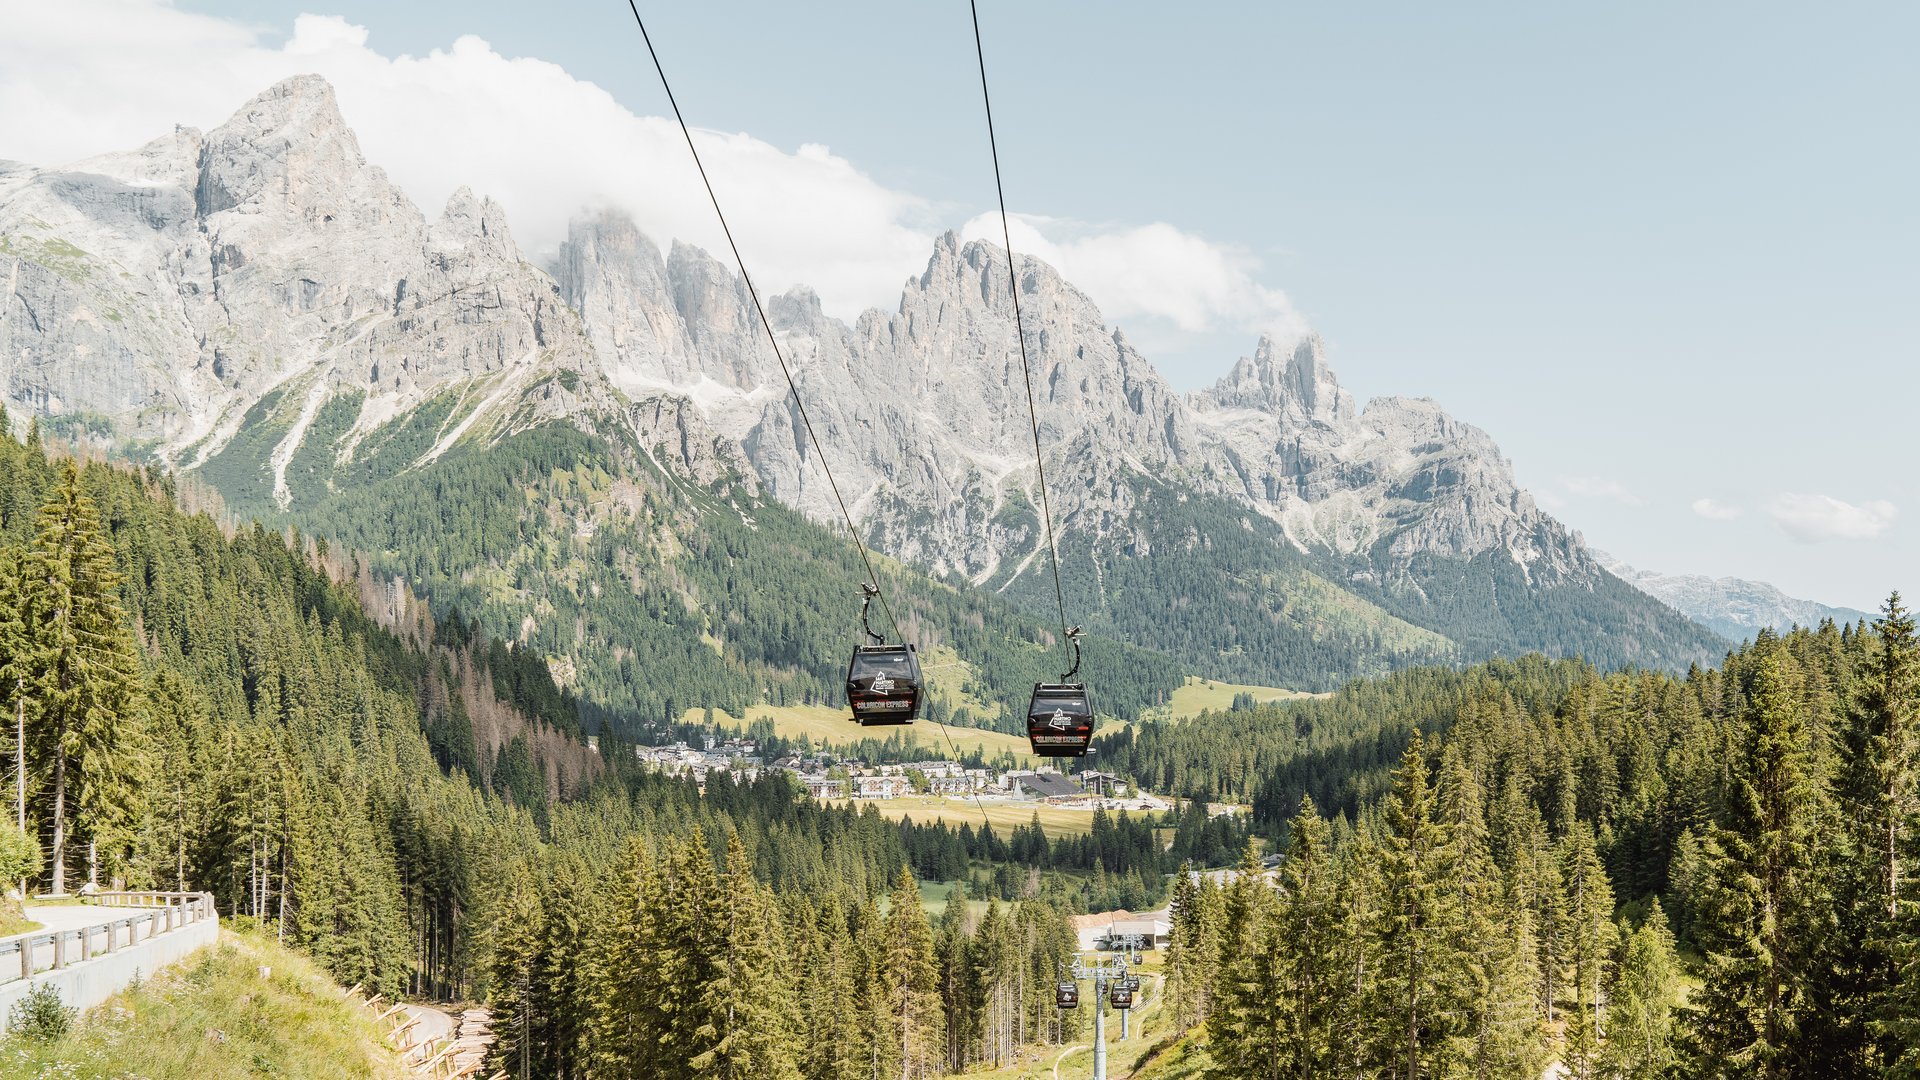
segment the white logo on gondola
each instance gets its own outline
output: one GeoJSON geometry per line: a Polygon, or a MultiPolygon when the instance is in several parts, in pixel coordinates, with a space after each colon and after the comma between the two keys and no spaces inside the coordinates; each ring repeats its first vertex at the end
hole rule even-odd
{"type": "Polygon", "coordinates": [[[873,692],[878,693],[887,693],[892,691],[895,685],[895,681],[885,675],[876,676],[871,684],[873,692]]]}
{"type": "Polygon", "coordinates": [[[1048,722],[1050,727],[1059,730],[1064,730],[1071,726],[1071,722],[1062,708],[1057,708],[1048,722]]]}

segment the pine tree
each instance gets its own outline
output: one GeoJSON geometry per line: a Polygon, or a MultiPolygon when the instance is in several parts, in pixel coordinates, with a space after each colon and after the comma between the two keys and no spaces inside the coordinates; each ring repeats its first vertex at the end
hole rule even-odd
{"type": "Polygon", "coordinates": [[[1825,900],[1815,870],[1822,794],[1815,783],[1798,671],[1778,643],[1763,631],[1743,713],[1744,743],[1735,765],[1725,823],[1704,846],[1710,884],[1699,916],[1700,938],[1707,951],[1705,982],[1689,1026],[1688,1063],[1694,1074],[1708,1077],[1757,1076],[1771,1080],[1794,1075],[1805,1067],[1797,1037],[1807,1006],[1808,966],[1825,900]]]}
{"type": "Polygon", "coordinates": [[[92,499],[81,490],[79,469],[68,461],[50,500],[41,508],[26,567],[27,669],[34,674],[25,690],[32,711],[49,801],[51,886],[55,895],[65,892],[70,841],[76,832],[91,840],[117,836],[131,809],[139,780],[142,742],[138,652],[117,595],[122,579],[92,499]]]}
{"type": "Polygon", "coordinates": [[[698,1075],[726,1080],[796,1080],[800,1076],[793,1052],[794,1022],[791,989],[773,934],[771,914],[737,831],[730,833],[715,925],[722,954],[715,958],[713,979],[698,988],[698,1009],[705,1021],[695,1034],[702,1048],[688,1063],[698,1075]]]}
{"type": "Polygon", "coordinates": [[[1503,885],[1495,860],[1485,815],[1483,790],[1458,743],[1450,743],[1443,753],[1438,796],[1439,816],[1452,831],[1456,860],[1451,882],[1459,917],[1453,947],[1459,959],[1465,1010],[1453,1053],[1459,1071],[1478,1080],[1538,1073],[1541,1029],[1535,1005],[1533,918],[1530,894],[1517,896],[1503,885]]]}
{"type": "Polygon", "coordinates": [[[1178,1026],[1189,1027],[1205,1022],[1211,1007],[1211,996],[1219,965],[1221,926],[1219,891],[1211,880],[1183,865],[1173,888],[1170,911],[1171,928],[1166,970],[1168,1003],[1178,1026]]]}
{"type": "Polygon", "coordinates": [[[539,982],[544,934],[544,912],[533,877],[525,868],[518,868],[507,881],[504,901],[491,929],[492,943],[489,977],[496,1040],[493,1049],[493,1064],[519,1080],[530,1080],[543,1075],[548,1048],[541,1042],[541,989],[539,982]]]}
{"type": "Polygon", "coordinates": [[[1274,1070],[1281,1057],[1279,1013],[1287,1003],[1275,952],[1269,949],[1278,917],[1276,896],[1265,881],[1258,855],[1249,843],[1224,894],[1220,962],[1211,997],[1212,1005],[1206,1023],[1212,1054],[1223,1076],[1265,1078],[1284,1075],[1274,1070]]]}
{"type": "Polygon", "coordinates": [[[542,925],[531,990],[536,1001],[538,1044],[545,1050],[543,1075],[559,1080],[582,1080],[590,1075],[590,1033],[595,1017],[595,1003],[600,982],[591,930],[597,921],[597,908],[585,866],[577,856],[567,855],[556,858],[542,878],[542,925]]]}
{"type": "Polygon", "coordinates": [[[891,1038],[897,1050],[901,1080],[914,1080],[939,1074],[945,1038],[933,937],[921,904],[918,886],[909,869],[903,864],[889,899],[889,908],[881,928],[882,949],[879,974],[891,1038]]]}
{"type": "Polygon", "coordinates": [[[1444,1075],[1450,1058],[1448,1043],[1461,1018],[1458,941],[1459,904],[1450,879],[1459,862],[1448,828],[1435,820],[1423,740],[1416,731],[1394,775],[1394,789],[1384,809],[1385,834],[1381,850],[1383,902],[1375,932],[1379,968],[1368,1013],[1383,1033],[1379,1066],[1386,1074],[1412,1080],[1444,1075]]]}
{"type": "Polygon", "coordinates": [[[669,947],[658,931],[658,880],[647,848],[637,838],[627,844],[603,935],[605,953],[593,1022],[593,1060],[596,1072],[612,1075],[634,1075],[659,1038],[662,1026],[656,995],[659,989],[648,976],[673,962],[665,953],[669,947]]]}
{"type": "Polygon", "coordinates": [[[1613,894],[1595,847],[1593,835],[1586,823],[1577,823],[1570,829],[1562,845],[1561,876],[1566,897],[1568,938],[1566,951],[1572,995],[1564,1036],[1566,1064],[1577,1079],[1586,1080],[1595,1074],[1600,1045],[1606,1034],[1603,1022],[1604,988],[1609,980],[1607,968],[1615,943],[1613,894]]]}
{"type": "Polygon", "coordinates": [[[956,881],[941,917],[936,937],[937,967],[939,972],[942,1009],[946,1023],[946,1070],[953,1072],[963,1071],[969,1063],[978,1038],[977,1021],[978,988],[971,960],[972,940],[967,930],[967,896],[964,881],[956,881]]]}
{"type": "Polygon", "coordinates": [[[1276,1049],[1271,1076],[1304,1079],[1335,1074],[1341,1063],[1336,1056],[1343,1014],[1352,1007],[1340,921],[1339,879],[1328,826],[1309,797],[1303,795],[1298,813],[1289,821],[1287,856],[1280,868],[1280,908],[1260,946],[1276,971],[1272,983],[1276,1049]]]}
{"type": "Polygon", "coordinates": [[[1621,933],[1621,945],[1609,996],[1609,1025],[1597,1074],[1609,1080],[1656,1080],[1667,1075],[1674,1061],[1673,1034],[1679,972],[1674,940],[1661,907],[1656,899],[1639,928],[1621,933]]]}
{"type": "Polygon", "coordinates": [[[1910,882],[1917,815],[1920,809],[1920,641],[1916,641],[1915,622],[1897,592],[1891,595],[1874,627],[1875,632],[1844,733],[1845,761],[1838,786],[1847,824],[1847,853],[1835,868],[1837,932],[1830,936],[1831,949],[1817,970],[1815,994],[1821,1006],[1812,1025],[1823,1038],[1822,1059],[1846,1061],[1863,1071],[1894,1061],[1906,1047],[1885,1037],[1885,1021],[1902,1019],[1895,958],[1902,945],[1899,898],[1914,891],[1910,882]]]}
{"type": "Polygon", "coordinates": [[[860,968],[861,959],[848,924],[845,908],[839,895],[829,895],[818,916],[817,952],[807,968],[811,976],[805,984],[804,1011],[808,1041],[802,1052],[804,1074],[811,1080],[858,1080],[869,1075],[869,1063],[862,1051],[860,968]]]}

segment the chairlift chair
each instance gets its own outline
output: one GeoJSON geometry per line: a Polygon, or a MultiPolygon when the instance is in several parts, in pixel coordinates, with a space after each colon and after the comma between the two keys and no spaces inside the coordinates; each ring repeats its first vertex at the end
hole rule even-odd
{"type": "Polygon", "coordinates": [[[846,682],[847,696],[853,719],[863,726],[876,725],[907,724],[917,719],[923,696],[922,676],[915,644],[888,644],[884,637],[871,630],[867,613],[877,590],[872,584],[862,584],[864,596],[860,615],[866,642],[856,646],[849,663],[846,682]]]}
{"type": "Polygon", "coordinates": [[[1080,667],[1079,626],[1068,629],[1067,635],[1073,649],[1073,666],[1058,683],[1036,683],[1030,700],[1028,727],[1032,754],[1043,757],[1082,757],[1088,752],[1094,729],[1094,713],[1086,683],[1073,681],[1080,667]]]}

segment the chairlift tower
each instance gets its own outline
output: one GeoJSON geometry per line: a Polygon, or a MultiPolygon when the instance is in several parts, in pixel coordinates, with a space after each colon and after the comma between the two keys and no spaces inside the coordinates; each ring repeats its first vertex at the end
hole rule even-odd
{"type": "MultiPolygon", "coordinates": [[[[1119,953],[1110,951],[1077,955],[1072,962],[1070,972],[1073,980],[1091,979],[1095,988],[1095,1031],[1093,1080],[1107,1080],[1107,1051],[1104,1018],[1109,1005],[1109,997],[1116,986],[1131,978],[1130,966],[1134,959],[1134,944],[1126,942],[1119,953]]],[[[1122,1024],[1121,1038],[1126,1039],[1130,1008],[1121,1008],[1122,1024]]]]}

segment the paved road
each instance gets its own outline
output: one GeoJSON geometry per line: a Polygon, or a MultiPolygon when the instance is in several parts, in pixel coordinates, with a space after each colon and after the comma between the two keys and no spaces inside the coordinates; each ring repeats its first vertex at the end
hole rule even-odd
{"type": "MultiPolygon", "coordinates": [[[[71,931],[113,923],[148,909],[69,904],[29,904],[25,905],[25,917],[42,924],[42,929],[30,932],[36,934],[54,931],[71,931]]],[[[52,941],[42,941],[35,947],[35,969],[44,970],[53,966],[54,948],[52,941]]],[[[71,939],[66,942],[66,960],[70,963],[78,962],[81,956],[80,941],[71,939]]],[[[10,952],[2,962],[8,965],[1,977],[18,977],[17,959],[10,952]]],[[[97,931],[92,940],[96,950],[105,951],[106,935],[97,931]]],[[[124,947],[126,943],[125,930],[119,930],[116,939],[116,947],[124,947]]],[[[151,930],[144,925],[139,931],[143,940],[151,930]]],[[[0,942],[15,940],[7,937],[0,942]]]]}
{"type": "Polygon", "coordinates": [[[442,1009],[428,1006],[405,1004],[402,1009],[411,1017],[419,1021],[413,1032],[413,1042],[417,1045],[424,1045],[443,1039],[453,1039],[456,1028],[454,1017],[442,1009]]]}

